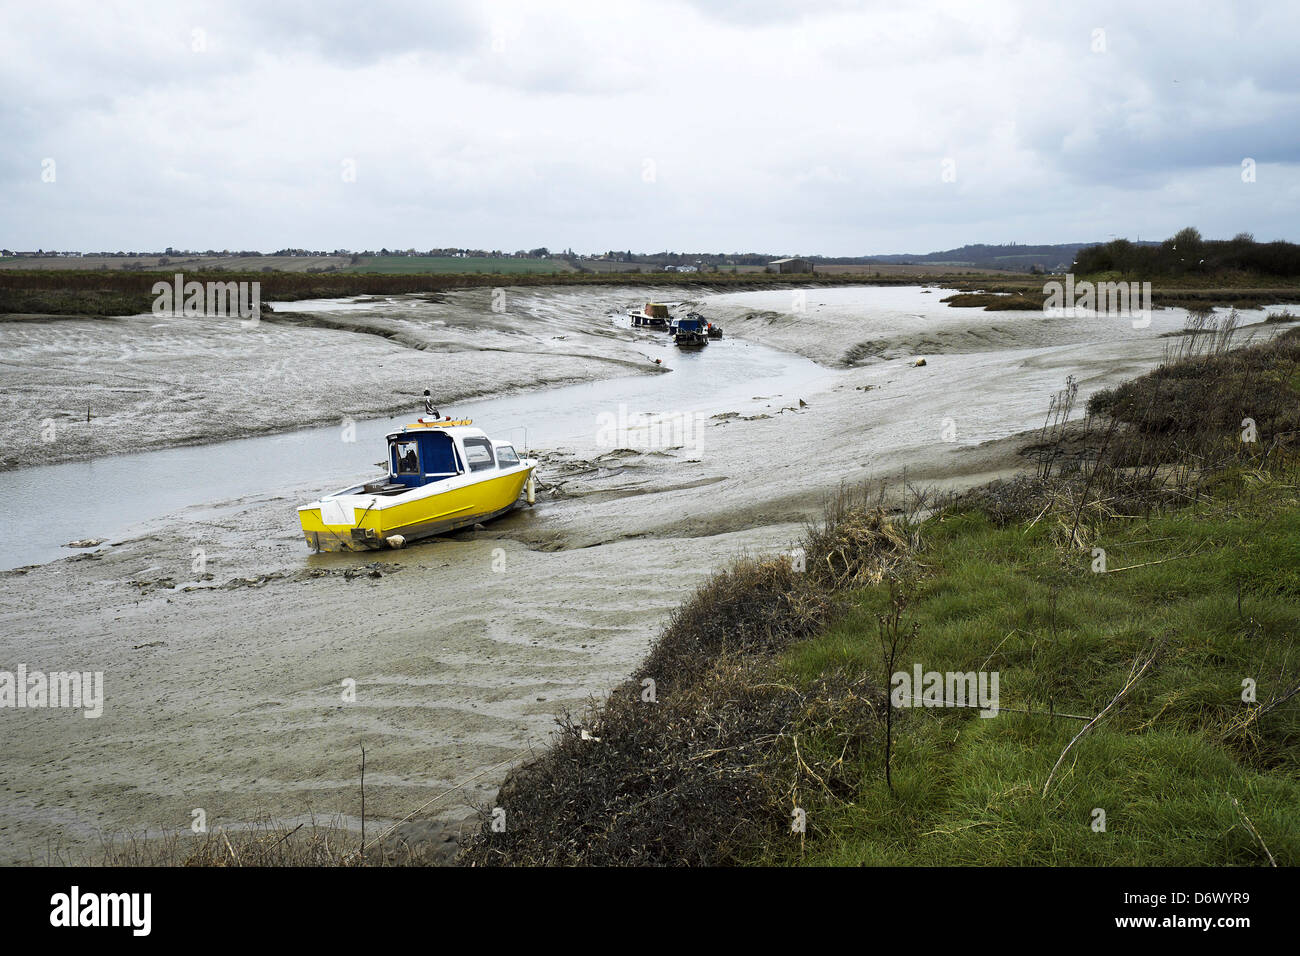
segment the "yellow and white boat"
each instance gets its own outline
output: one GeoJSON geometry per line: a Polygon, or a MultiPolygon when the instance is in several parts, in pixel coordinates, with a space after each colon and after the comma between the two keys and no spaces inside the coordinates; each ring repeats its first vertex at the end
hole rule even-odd
{"type": "Polygon", "coordinates": [[[402,547],[413,539],[439,534],[499,516],[515,507],[523,492],[529,504],[533,504],[535,459],[521,458],[510,443],[491,440],[469,420],[456,421],[423,418],[388,436],[388,476],[331,494],[297,509],[307,544],[317,551],[354,551],[402,547]]]}

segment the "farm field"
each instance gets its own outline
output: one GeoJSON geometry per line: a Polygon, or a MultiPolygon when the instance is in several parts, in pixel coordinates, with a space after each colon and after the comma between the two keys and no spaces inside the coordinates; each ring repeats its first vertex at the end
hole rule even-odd
{"type": "Polygon", "coordinates": [[[881,263],[860,265],[817,264],[815,270],[817,274],[828,275],[859,275],[863,274],[888,276],[909,275],[921,276],[944,275],[1025,275],[1024,271],[992,270],[973,266],[930,264],[895,264],[881,263]]]}
{"type": "Polygon", "coordinates": [[[447,274],[483,273],[492,274],[516,274],[570,272],[577,271],[566,261],[558,259],[520,259],[493,257],[463,257],[379,256],[363,258],[360,264],[347,267],[344,271],[359,273],[401,274],[424,273],[447,274]]]}
{"type": "Polygon", "coordinates": [[[212,270],[229,271],[265,271],[300,272],[344,269],[351,258],[347,256],[188,256],[169,257],[154,255],[135,256],[27,257],[7,256],[0,259],[0,269],[58,271],[90,270],[123,271],[151,271],[171,269],[198,271],[212,270]]]}

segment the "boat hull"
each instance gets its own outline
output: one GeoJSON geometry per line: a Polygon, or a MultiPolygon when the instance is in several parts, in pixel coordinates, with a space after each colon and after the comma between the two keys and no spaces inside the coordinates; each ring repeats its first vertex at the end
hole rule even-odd
{"type": "MultiPolygon", "coordinates": [[[[423,495],[415,494],[398,495],[372,507],[353,507],[354,524],[328,524],[335,515],[322,516],[322,507],[300,508],[298,512],[306,543],[314,550],[323,552],[376,550],[394,546],[389,539],[400,538],[402,544],[417,539],[449,532],[465,526],[493,519],[511,510],[518,502],[523,488],[533,471],[531,467],[485,479],[471,484],[423,495]]],[[[353,495],[349,499],[363,499],[368,502],[370,497],[353,495]]]]}

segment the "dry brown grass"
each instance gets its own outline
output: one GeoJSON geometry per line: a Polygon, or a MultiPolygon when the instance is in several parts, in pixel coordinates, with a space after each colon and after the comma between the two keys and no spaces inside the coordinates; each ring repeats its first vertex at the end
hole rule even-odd
{"type": "Polygon", "coordinates": [[[814,787],[838,799],[847,799],[857,786],[844,767],[874,740],[864,729],[879,726],[886,695],[864,681],[834,674],[810,688],[797,689],[776,679],[770,661],[730,656],[713,662],[696,681],[659,693],[656,703],[643,700],[641,685],[629,681],[581,720],[563,717],[556,743],[543,757],[514,772],[501,789],[497,802],[505,811],[505,830],[494,833],[489,818],[460,857],[466,865],[716,865],[738,862],[758,846],[795,838],[790,824],[802,790],[814,787]],[[799,740],[824,735],[843,744],[837,753],[809,754],[799,740]]]}
{"type": "Polygon", "coordinates": [[[1118,467],[1150,467],[1196,458],[1208,461],[1238,454],[1266,453],[1269,444],[1300,431],[1300,330],[1290,330],[1268,342],[1233,349],[1237,324],[1235,314],[1219,320],[1193,316],[1186,335],[1167,351],[1165,363],[1153,372],[1092,396],[1087,407],[1090,413],[1105,415],[1121,424],[1110,459],[1118,467]],[[1254,423],[1257,442],[1242,441],[1247,419],[1254,423]]]}
{"type": "MultiPolygon", "coordinates": [[[[204,833],[169,833],[161,836],[123,835],[105,841],[96,854],[96,864],[112,866],[289,867],[421,866],[449,864],[455,849],[450,827],[443,825],[397,828],[382,840],[368,840],[364,851],[359,833],[345,826],[341,820],[312,820],[289,827],[265,818],[241,829],[214,828],[204,833]]],[[[51,858],[50,863],[71,864],[78,861],[51,858]]]]}
{"type": "Polygon", "coordinates": [[[1165,362],[1153,372],[1091,396],[1087,420],[1066,422],[1072,398],[1069,385],[1052,403],[1067,407],[1066,415],[1049,416],[1038,441],[1022,451],[1039,462],[1036,474],[994,483],[959,496],[958,508],[980,510],[999,525],[1044,522],[1062,550],[1086,549],[1092,545],[1092,530],[1115,516],[1146,515],[1199,500],[1224,473],[1244,463],[1273,464],[1295,446],[1300,433],[1300,330],[1291,330],[1270,341],[1237,347],[1238,316],[1216,317],[1207,311],[1190,315],[1186,328],[1166,350],[1165,362]],[[1250,422],[1255,440],[1244,440],[1250,422]]]}

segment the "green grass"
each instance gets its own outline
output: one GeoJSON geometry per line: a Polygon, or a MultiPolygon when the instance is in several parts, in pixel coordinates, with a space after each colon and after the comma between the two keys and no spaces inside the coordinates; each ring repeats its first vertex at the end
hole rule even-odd
{"type": "MultiPolygon", "coordinates": [[[[1147,519],[1112,518],[1099,528],[1110,574],[1092,573],[1090,553],[1060,551],[1047,522],[998,528],[977,512],[949,514],[929,523],[923,575],[908,614],[920,627],[898,670],[999,671],[1001,707],[1034,710],[983,718],[973,711],[914,708],[895,712],[894,796],[886,789],[879,748],[869,747],[850,770],[860,784],[848,803],[804,791],[809,831],[802,855],[794,840],[762,851],[757,862],[829,864],[1152,865],[1258,865],[1268,860],[1231,800],[1235,797],[1281,866],[1300,862],[1300,696],[1262,716],[1245,736],[1229,734],[1231,722],[1243,715],[1242,680],[1254,678],[1261,703],[1296,683],[1300,665],[1293,641],[1300,628],[1300,508],[1294,487],[1279,480],[1264,483],[1244,472],[1220,487],[1217,500],[1147,519]],[[1164,642],[1159,660],[1124,703],[1071,749],[1044,800],[1042,787],[1058,756],[1085,722],[1045,716],[1050,701],[1057,712],[1094,716],[1123,685],[1131,663],[1152,641],[1164,642]],[[1106,832],[1092,830],[1094,808],[1106,812],[1106,832]]],[[[890,596],[879,586],[854,593],[851,613],[826,632],[787,651],[780,664],[791,680],[807,685],[824,673],[864,674],[884,682],[876,624],[890,596]]],[[[839,754],[843,740],[801,740],[811,755],[839,754]]]]}
{"type": "Polygon", "coordinates": [[[572,267],[562,260],[548,259],[524,259],[481,257],[428,257],[378,256],[363,259],[358,265],[348,267],[343,271],[355,273],[398,274],[428,273],[437,274],[521,274],[565,272],[573,271],[572,267]]]}

